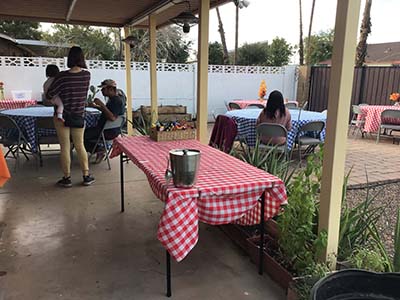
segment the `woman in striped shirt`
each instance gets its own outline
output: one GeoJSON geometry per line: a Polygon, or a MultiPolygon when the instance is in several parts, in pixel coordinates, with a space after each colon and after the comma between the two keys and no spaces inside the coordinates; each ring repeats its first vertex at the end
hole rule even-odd
{"type": "Polygon", "coordinates": [[[55,117],[54,122],[61,149],[61,164],[64,175],[62,179],[57,182],[58,185],[65,187],[72,187],[70,168],[71,163],[70,150],[70,137],[71,137],[78,156],[83,176],[83,185],[87,186],[91,184],[95,181],[94,177],[89,174],[89,167],[87,154],[84,145],[84,120],[85,106],[90,80],[90,72],[83,69],[87,69],[82,49],[79,47],[72,47],[69,51],[67,63],[69,70],[60,72],[51,85],[46,95],[49,100],[58,95],[62,100],[64,107],[64,116],[65,122],[55,117]]]}

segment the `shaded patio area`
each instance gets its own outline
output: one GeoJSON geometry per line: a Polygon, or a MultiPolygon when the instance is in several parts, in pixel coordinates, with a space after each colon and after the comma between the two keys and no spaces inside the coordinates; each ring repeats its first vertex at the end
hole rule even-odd
{"type": "MultiPolygon", "coordinates": [[[[165,250],[155,236],[163,205],[153,194],[142,171],[131,163],[126,166],[125,213],[119,213],[119,159],[111,160],[112,170],[108,172],[106,163],[91,166],[97,181],[92,187],[82,187],[77,158],[73,162],[73,187],[65,190],[54,185],[60,174],[58,156],[46,156],[43,168],[36,170],[35,161],[23,162],[19,170],[0,192],[0,211],[2,222],[0,226],[0,275],[0,299],[165,299],[165,250]]],[[[256,265],[216,227],[201,224],[198,244],[182,263],[172,262],[172,286],[174,299],[284,299],[284,292],[265,275],[259,277],[256,265]]]]}

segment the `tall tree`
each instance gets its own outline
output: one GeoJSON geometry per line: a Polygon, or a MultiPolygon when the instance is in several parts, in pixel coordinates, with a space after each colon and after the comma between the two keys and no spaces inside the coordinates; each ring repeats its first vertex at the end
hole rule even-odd
{"type": "Polygon", "coordinates": [[[288,64],[291,56],[292,56],[293,50],[292,46],[283,38],[280,38],[276,37],[272,42],[270,46],[269,47],[269,52],[268,65],[273,66],[283,66],[288,64]]]}
{"type": "MultiPolygon", "coordinates": [[[[96,29],[90,26],[74,25],[56,24],[52,26],[53,31],[43,37],[51,43],[68,43],[78,45],[83,49],[86,59],[101,59],[106,60],[115,59],[116,53],[111,40],[110,35],[104,32],[100,29],[96,29]]],[[[55,55],[63,55],[59,53],[60,49],[53,49],[55,55]]]]}
{"type": "Polygon", "coordinates": [[[229,64],[229,54],[227,49],[225,33],[223,27],[222,19],[221,18],[219,8],[217,5],[216,10],[219,24],[218,28],[219,34],[220,32],[222,46],[223,54],[223,64],[229,64]]]}
{"type": "Polygon", "coordinates": [[[220,65],[224,64],[224,57],[223,48],[221,44],[217,42],[215,42],[209,44],[209,64],[216,65],[220,65]]]}
{"type": "Polygon", "coordinates": [[[371,31],[371,21],[370,14],[372,2],[372,0],[366,0],[364,9],[363,18],[361,25],[360,32],[360,38],[356,51],[356,59],[355,64],[358,68],[359,67],[363,66],[365,59],[367,55],[367,40],[368,36],[371,31]]]}
{"type": "MultiPolygon", "coordinates": [[[[313,18],[314,14],[315,4],[316,0],[313,0],[312,2],[312,6],[311,10],[309,26],[308,37],[307,48],[306,52],[309,53],[311,52],[310,45],[311,47],[310,40],[310,39],[312,31],[313,18]]],[[[307,65],[310,65],[309,61],[307,59],[306,61],[307,65]]]]}
{"type": "Polygon", "coordinates": [[[300,65],[304,65],[304,50],[303,35],[302,10],[302,2],[303,1],[299,0],[299,25],[300,29],[299,44],[299,55],[300,65]]]}
{"type": "Polygon", "coordinates": [[[331,59],[332,55],[333,46],[334,30],[330,30],[325,32],[322,31],[315,35],[311,35],[310,40],[306,39],[306,43],[310,45],[310,52],[306,52],[306,59],[309,65],[314,65],[326,60],[331,59]]]}
{"type": "MultiPolygon", "coordinates": [[[[177,26],[169,26],[157,30],[157,60],[175,63],[183,63],[188,60],[191,43],[190,41],[184,41],[181,31],[177,26]]],[[[134,29],[130,31],[133,38],[131,49],[132,56],[135,61],[149,61],[149,33],[147,30],[139,29],[134,29]]]]}
{"type": "Polygon", "coordinates": [[[0,33],[3,33],[13,38],[18,39],[29,39],[38,40],[42,38],[42,33],[40,29],[40,25],[38,22],[16,21],[0,21],[0,33]]]}
{"type": "Polygon", "coordinates": [[[255,66],[260,65],[268,65],[269,50],[270,51],[268,42],[258,42],[250,44],[246,43],[239,48],[238,51],[239,57],[238,55],[238,60],[237,65],[247,65],[251,66],[251,65],[255,66]]]}

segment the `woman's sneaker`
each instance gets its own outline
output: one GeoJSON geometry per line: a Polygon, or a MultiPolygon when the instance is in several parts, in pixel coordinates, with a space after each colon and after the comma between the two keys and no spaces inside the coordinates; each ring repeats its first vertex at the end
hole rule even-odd
{"type": "Polygon", "coordinates": [[[89,175],[85,176],[83,176],[83,184],[84,186],[88,186],[95,182],[95,178],[93,176],[89,175]]]}
{"type": "Polygon", "coordinates": [[[65,176],[57,182],[57,185],[64,187],[72,187],[71,177],[65,177],[65,176]]]}

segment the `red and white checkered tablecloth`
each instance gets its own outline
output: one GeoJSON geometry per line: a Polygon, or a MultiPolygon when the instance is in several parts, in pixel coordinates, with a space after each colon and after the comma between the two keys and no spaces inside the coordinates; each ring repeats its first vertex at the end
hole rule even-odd
{"type": "Polygon", "coordinates": [[[37,104],[37,101],[35,100],[15,100],[8,99],[4,100],[0,100],[0,109],[12,109],[23,108],[35,105],[37,104]]]}
{"type": "Polygon", "coordinates": [[[178,261],[183,260],[196,244],[198,239],[198,220],[213,225],[225,224],[234,222],[244,225],[258,224],[260,220],[260,204],[258,200],[265,190],[265,219],[269,219],[278,213],[281,205],[287,202],[285,184],[278,178],[239,160],[223,152],[194,140],[156,142],[147,137],[115,138],[111,158],[124,153],[145,173],[152,189],[156,196],[166,204],[158,226],[158,238],[171,255],[178,261]],[[183,189],[175,188],[172,182],[167,184],[164,177],[170,149],[197,149],[201,151],[200,165],[197,182],[193,188],[183,189]]]}
{"type": "MultiPolygon", "coordinates": [[[[367,105],[363,106],[359,106],[362,113],[361,117],[359,114],[358,119],[360,120],[365,117],[365,122],[364,126],[363,131],[369,133],[373,132],[377,132],[381,123],[381,113],[385,110],[389,109],[393,109],[400,110],[400,106],[394,106],[374,105],[367,105]]],[[[400,123],[394,119],[389,122],[396,124],[396,123],[400,123]]]]}

